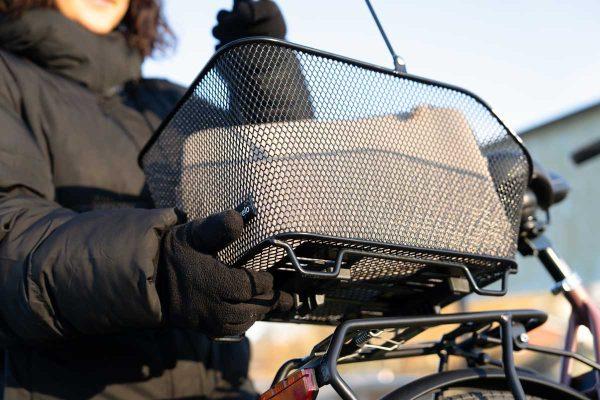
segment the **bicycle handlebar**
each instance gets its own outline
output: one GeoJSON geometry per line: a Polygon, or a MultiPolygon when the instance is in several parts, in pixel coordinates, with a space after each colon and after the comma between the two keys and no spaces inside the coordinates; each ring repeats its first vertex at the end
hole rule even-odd
{"type": "Polygon", "coordinates": [[[534,167],[530,188],[534,194],[537,201],[537,205],[544,210],[548,210],[552,206],[561,202],[567,197],[570,187],[566,181],[566,180],[556,173],[548,171],[541,167],[538,163],[534,162],[534,167]]]}
{"type": "Polygon", "coordinates": [[[599,155],[600,155],[600,139],[595,141],[578,149],[572,154],[572,158],[575,163],[579,165],[599,155]]]}
{"type": "MultiPolygon", "coordinates": [[[[521,213],[520,237],[529,239],[539,237],[544,231],[550,219],[541,222],[536,216],[538,209],[548,212],[550,207],[564,200],[567,196],[570,189],[569,185],[560,175],[544,170],[538,163],[534,162],[532,177],[528,188],[524,195],[521,213]]],[[[519,246],[519,250],[523,255],[531,254],[529,247],[520,242],[519,246]]]]}

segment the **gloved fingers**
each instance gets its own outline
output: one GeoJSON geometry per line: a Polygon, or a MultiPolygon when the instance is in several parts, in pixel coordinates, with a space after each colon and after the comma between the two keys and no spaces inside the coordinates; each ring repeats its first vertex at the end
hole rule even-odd
{"type": "Polygon", "coordinates": [[[224,276],[225,284],[220,285],[219,295],[226,301],[237,303],[245,302],[249,301],[257,296],[272,294],[273,286],[273,276],[267,272],[260,272],[239,268],[231,268],[223,266],[228,270],[224,276]]]}
{"type": "Polygon", "coordinates": [[[238,1],[240,0],[234,2],[234,6],[232,12],[237,18],[240,22],[251,23],[255,20],[254,15],[255,12],[254,7],[255,3],[250,1],[238,1]]]}
{"type": "Polygon", "coordinates": [[[236,17],[231,17],[226,19],[226,21],[215,26],[212,31],[213,36],[221,42],[221,44],[225,44],[248,35],[239,32],[246,32],[248,29],[248,24],[240,22],[236,17]]]}
{"type": "Polygon", "coordinates": [[[245,27],[243,32],[245,37],[262,36],[269,36],[273,37],[278,38],[285,36],[285,31],[282,33],[281,29],[274,28],[272,24],[268,21],[264,21],[249,25],[245,27]]]}
{"type": "Polygon", "coordinates": [[[283,19],[279,8],[276,3],[271,0],[258,0],[258,1],[251,3],[252,7],[252,20],[254,23],[270,19],[280,18],[283,19]]]}
{"type": "Polygon", "coordinates": [[[253,3],[253,12],[252,23],[248,30],[253,32],[249,33],[254,36],[261,35],[266,35],[278,38],[284,38],[287,32],[285,20],[279,8],[275,2],[270,0],[260,0],[260,1],[253,3]]]}
{"type": "Polygon", "coordinates": [[[217,24],[213,29],[213,36],[220,41],[218,48],[222,45],[234,40],[244,37],[257,36],[269,36],[279,38],[284,38],[287,30],[284,18],[278,6],[272,0],[244,1],[234,1],[234,8],[230,11],[220,11],[217,15],[217,24]]]}
{"type": "Polygon", "coordinates": [[[216,26],[213,30],[213,35],[220,43],[217,48],[238,39],[259,36],[265,36],[277,38],[281,38],[285,37],[285,31],[279,30],[275,31],[272,27],[267,24],[261,24],[263,23],[255,25],[249,25],[245,27],[242,34],[237,31],[226,32],[225,30],[218,30],[216,26]]]}
{"type": "Polygon", "coordinates": [[[276,312],[287,312],[291,310],[295,307],[295,303],[294,299],[292,295],[286,292],[282,291],[275,291],[275,300],[273,306],[271,307],[271,311],[276,312]]]}
{"type": "Polygon", "coordinates": [[[238,314],[245,316],[239,320],[230,321],[234,323],[237,322],[242,323],[245,321],[250,321],[254,322],[262,320],[269,311],[271,307],[270,303],[272,298],[272,294],[270,294],[268,299],[261,300],[256,298],[247,303],[240,303],[233,306],[238,314]]]}
{"type": "Polygon", "coordinates": [[[223,336],[238,335],[246,331],[256,322],[264,319],[266,315],[277,315],[277,313],[283,314],[288,311],[293,307],[293,298],[287,293],[279,291],[276,295],[270,294],[255,297],[249,303],[229,304],[221,309],[220,316],[221,320],[218,335],[223,336]]]}
{"type": "Polygon", "coordinates": [[[277,291],[274,295],[274,301],[270,311],[266,315],[267,317],[272,318],[280,318],[285,319],[289,317],[289,313],[296,305],[294,299],[292,295],[286,292],[281,291],[277,291]]]}
{"type": "Polygon", "coordinates": [[[223,324],[244,324],[250,322],[254,322],[263,319],[266,314],[270,311],[273,295],[271,294],[268,299],[254,299],[246,303],[227,304],[222,308],[220,317],[223,324]]]}
{"type": "MultiPolygon", "coordinates": [[[[249,329],[250,329],[255,322],[251,321],[239,324],[224,324],[221,329],[221,333],[217,336],[235,336],[240,335],[244,333],[249,329]]],[[[214,337],[218,335],[212,336],[214,337]]]]}
{"type": "Polygon", "coordinates": [[[189,222],[185,230],[186,234],[187,243],[192,246],[195,250],[208,254],[215,254],[241,236],[244,226],[243,220],[240,214],[234,210],[228,210],[224,212],[212,215],[203,220],[196,220],[189,222]]]}
{"type": "Polygon", "coordinates": [[[223,31],[223,27],[221,25],[217,25],[212,29],[212,33],[215,38],[221,43],[227,43],[227,39],[229,38],[229,34],[226,35],[223,31]]]}
{"type": "Polygon", "coordinates": [[[295,305],[293,298],[289,293],[278,291],[256,296],[247,302],[235,304],[228,304],[226,307],[225,318],[225,322],[240,324],[252,320],[256,321],[261,320],[267,315],[284,315],[292,309],[295,305]]]}
{"type": "Polygon", "coordinates": [[[217,26],[212,30],[217,32],[226,33],[237,32],[246,25],[252,23],[254,13],[251,6],[248,2],[236,2],[232,10],[231,11],[221,10],[217,13],[217,26]]]}
{"type": "Polygon", "coordinates": [[[218,24],[221,24],[225,22],[228,22],[231,17],[232,17],[233,13],[230,11],[224,10],[220,10],[217,14],[216,18],[218,24]]]}
{"type": "Polygon", "coordinates": [[[215,338],[218,337],[231,336],[235,336],[240,335],[247,331],[256,321],[253,319],[246,319],[238,321],[230,321],[219,318],[216,320],[214,320],[212,324],[204,329],[203,331],[211,337],[215,338]]]}

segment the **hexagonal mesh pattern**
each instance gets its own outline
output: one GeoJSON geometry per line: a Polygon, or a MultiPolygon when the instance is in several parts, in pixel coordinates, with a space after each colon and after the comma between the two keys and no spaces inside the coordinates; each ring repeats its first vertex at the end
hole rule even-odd
{"type": "MultiPolygon", "coordinates": [[[[523,148],[487,106],[464,90],[414,77],[398,74],[281,42],[253,39],[222,49],[197,78],[182,102],[146,148],[142,159],[151,192],[157,207],[178,207],[194,218],[235,207],[251,197],[259,213],[238,240],[219,254],[223,261],[256,269],[268,269],[286,257],[282,249],[267,246],[264,240],[282,233],[306,233],[383,243],[435,251],[450,251],[462,254],[511,260],[515,254],[521,202],[529,174],[528,158],[523,148]],[[262,251],[248,252],[261,244],[262,251]]],[[[356,281],[396,280],[416,269],[390,265],[390,261],[357,264],[353,275],[356,281]]],[[[487,280],[497,275],[498,260],[492,261],[487,280]]]]}

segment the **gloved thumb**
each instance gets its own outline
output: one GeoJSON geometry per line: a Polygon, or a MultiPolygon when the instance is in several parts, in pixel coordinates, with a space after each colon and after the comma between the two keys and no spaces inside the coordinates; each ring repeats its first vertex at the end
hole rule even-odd
{"type": "Polygon", "coordinates": [[[296,305],[294,299],[292,295],[286,292],[282,291],[276,291],[274,301],[270,311],[268,314],[269,317],[282,318],[286,318],[286,316],[296,305]]]}
{"type": "Polygon", "coordinates": [[[259,22],[268,19],[273,19],[277,18],[283,21],[283,17],[279,8],[275,2],[271,0],[258,0],[257,2],[251,3],[252,7],[252,16],[254,22],[259,22]]]}
{"type": "Polygon", "coordinates": [[[194,220],[187,223],[185,227],[185,234],[187,243],[196,250],[208,254],[215,254],[240,237],[244,227],[244,223],[241,215],[236,210],[228,210],[221,213],[211,215],[203,220],[194,220]]]}
{"type": "Polygon", "coordinates": [[[253,2],[249,0],[234,0],[233,9],[233,13],[242,21],[248,23],[253,21],[254,15],[253,2]]]}

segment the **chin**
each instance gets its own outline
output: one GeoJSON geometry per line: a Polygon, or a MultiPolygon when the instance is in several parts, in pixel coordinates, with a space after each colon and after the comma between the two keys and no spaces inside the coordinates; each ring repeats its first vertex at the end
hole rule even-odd
{"type": "Polygon", "coordinates": [[[89,22],[84,21],[80,21],[80,24],[90,31],[96,34],[104,35],[109,33],[113,31],[115,29],[115,25],[110,23],[104,24],[97,21],[89,22]]]}
{"type": "Polygon", "coordinates": [[[87,29],[94,33],[103,35],[111,32],[115,29],[118,24],[118,20],[112,16],[93,14],[89,15],[86,15],[85,18],[79,18],[78,22],[82,25],[87,29]]]}
{"type": "Polygon", "coordinates": [[[129,1],[117,0],[55,0],[57,8],[67,17],[77,22],[92,32],[103,35],[113,31],[125,15],[129,5],[129,1]]]}

